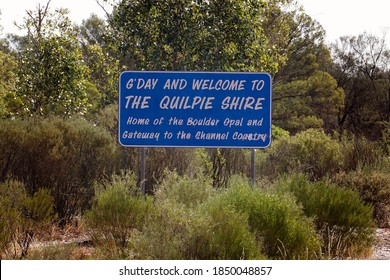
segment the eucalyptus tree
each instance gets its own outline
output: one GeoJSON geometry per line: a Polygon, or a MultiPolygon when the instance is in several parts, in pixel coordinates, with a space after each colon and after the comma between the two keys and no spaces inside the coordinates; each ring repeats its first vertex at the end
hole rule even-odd
{"type": "MultiPolygon", "coordinates": [[[[0,50],[3,51],[5,46],[5,40],[4,40],[2,32],[3,32],[3,28],[0,24],[0,50]]],[[[0,18],[1,20],[1,16],[2,14],[0,9],[0,11],[0,18]]]]}
{"type": "Polygon", "coordinates": [[[387,45],[386,35],[380,37],[367,33],[356,36],[349,36],[341,37],[332,47],[335,65],[334,63],[333,74],[336,78],[339,86],[345,90],[345,105],[339,116],[339,122],[340,130],[346,130],[378,140],[382,135],[382,131],[390,121],[390,51],[387,45]]]}
{"type": "Polygon", "coordinates": [[[274,74],[278,69],[278,64],[281,58],[277,50],[272,47],[264,33],[261,16],[266,8],[266,1],[210,0],[173,0],[161,1],[135,0],[123,0],[116,5],[110,19],[110,23],[116,35],[117,46],[123,56],[123,62],[128,68],[136,70],[196,70],[219,71],[268,71],[274,74]]]}
{"type": "Polygon", "coordinates": [[[20,100],[16,96],[17,71],[17,61],[15,57],[0,50],[0,103],[0,118],[12,116],[16,109],[20,104],[20,100]]]}
{"type": "Polygon", "coordinates": [[[118,89],[117,82],[120,70],[119,65],[119,61],[117,53],[113,47],[113,39],[110,27],[108,25],[106,20],[97,16],[97,15],[92,14],[88,19],[84,20],[81,25],[76,27],[78,31],[78,37],[81,47],[83,56],[83,60],[88,69],[86,77],[87,84],[88,99],[92,106],[90,112],[93,114],[108,105],[115,103],[118,97],[118,89]]]}
{"type": "Polygon", "coordinates": [[[27,15],[18,27],[23,30],[28,34],[26,36],[17,38],[19,57],[19,73],[18,94],[23,103],[23,113],[27,115],[38,115],[42,116],[55,115],[69,116],[75,113],[85,113],[88,108],[88,101],[85,86],[85,74],[86,68],[83,64],[82,59],[82,53],[77,39],[77,35],[70,20],[67,15],[68,11],[65,9],[60,9],[52,12],[49,7],[51,1],[49,0],[45,6],[38,5],[36,9],[27,11],[27,15]]]}
{"type": "Polygon", "coordinates": [[[275,124],[293,133],[310,128],[322,128],[330,132],[338,127],[337,118],[340,111],[343,107],[344,93],[330,73],[332,62],[330,51],[324,41],[325,32],[321,25],[306,14],[302,7],[291,1],[271,0],[263,25],[270,42],[278,46],[279,50],[285,59],[284,63],[280,67],[274,78],[273,97],[273,119],[275,124]]]}
{"type": "MultiPolygon", "coordinates": [[[[10,49],[8,42],[2,33],[3,28],[0,24],[0,89],[0,118],[2,118],[11,116],[15,108],[19,105],[19,100],[16,96],[17,68],[17,61],[10,49]]],[[[1,9],[0,11],[0,19],[1,17],[1,9]]]]}

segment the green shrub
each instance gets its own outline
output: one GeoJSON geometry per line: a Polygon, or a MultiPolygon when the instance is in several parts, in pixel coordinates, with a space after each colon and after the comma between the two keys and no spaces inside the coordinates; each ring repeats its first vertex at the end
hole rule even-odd
{"type": "Polygon", "coordinates": [[[372,212],[371,207],[364,205],[360,199],[358,194],[351,189],[341,188],[324,181],[313,183],[309,182],[307,178],[303,176],[297,176],[290,179],[284,179],[279,181],[276,188],[280,190],[292,192],[296,197],[298,202],[302,204],[304,213],[315,221],[318,232],[320,233],[324,242],[323,251],[326,258],[357,258],[367,256],[369,253],[373,242],[374,224],[371,216],[372,212]]]}
{"type": "Polygon", "coordinates": [[[220,200],[212,188],[211,183],[203,178],[190,178],[186,176],[179,176],[175,173],[169,173],[156,191],[156,210],[152,217],[141,231],[132,236],[130,243],[134,258],[141,259],[260,259],[265,257],[261,254],[261,249],[254,233],[250,232],[246,214],[237,212],[229,205],[220,200]]]}
{"type": "Polygon", "coordinates": [[[379,163],[383,157],[384,153],[378,143],[370,141],[363,137],[362,136],[351,136],[343,136],[341,146],[342,144],[343,171],[351,171],[360,170],[368,168],[375,168],[379,163]]]}
{"type": "Polygon", "coordinates": [[[387,156],[390,156],[390,122],[386,122],[385,124],[384,122],[385,127],[382,131],[382,141],[384,145],[385,151],[386,149],[387,156]]]}
{"type": "Polygon", "coordinates": [[[29,194],[33,195],[41,185],[50,190],[55,202],[55,210],[64,222],[70,219],[75,215],[88,207],[90,201],[94,194],[94,185],[96,181],[104,178],[106,174],[111,175],[115,166],[115,146],[113,138],[106,132],[82,119],[73,119],[65,120],[58,118],[48,119],[12,120],[0,120],[0,181],[4,181],[9,177],[14,178],[24,183],[29,194]]]}
{"type": "Polygon", "coordinates": [[[240,213],[245,213],[248,217],[248,222],[252,232],[256,233],[261,237],[264,250],[270,258],[283,259],[305,259],[316,258],[320,248],[320,243],[315,232],[315,228],[313,223],[309,219],[305,217],[302,211],[291,197],[284,195],[281,196],[267,193],[259,190],[252,190],[248,182],[241,179],[232,181],[231,185],[227,191],[221,198],[233,206],[240,213]]]}
{"type": "Polygon", "coordinates": [[[211,185],[210,180],[201,175],[192,178],[186,175],[180,176],[175,172],[171,172],[167,171],[163,180],[159,185],[155,193],[155,197],[157,201],[172,201],[176,203],[183,204],[184,206],[192,208],[206,201],[213,194],[213,189],[211,185]]]}
{"type": "Polygon", "coordinates": [[[225,204],[222,205],[211,200],[195,209],[188,209],[174,202],[159,204],[155,215],[144,228],[142,232],[139,232],[131,238],[131,247],[135,259],[158,259],[163,260],[182,259],[186,260],[191,259],[198,259],[207,260],[214,259],[218,260],[227,259],[263,259],[264,257],[261,253],[261,249],[254,233],[250,232],[245,214],[236,212],[233,208],[225,204]]]}
{"type": "MultiPolygon", "coordinates": [[[[196,153],[195,149],[183,148],[156,148],[150,149],[146,148],[146,160],[145,185],[146,193],[153,194],[156,188],[164,178],[166,171],[175,172],[180,175],[188,174],[192,175],[196,171],[200,170],[196,167],[191,170],[194,163],[193,161],[196,156],[195,153],[196,153]]],[[[118,147],[117,155],[118,161],[116,164],[123,169],[140,170],[140,153],[142,148],[135,148],[131,149],[124,147],[118,147]]]]}
{"type": "Polygon", "coordinates": [[[255,232],[251,232],[249,226],[247,213],[239,212],[231,205],[227,204],[222,200],[218,198],[208,200],[208,202],[201,206],[197,214],[201,219],[192,219],[189,225],[189,236],[186,242],[186,258],[195,259],[231,260],[244,259],[264,259],[265,257],[262,253],[261,240],[257,240],[255,232]]]}
{"type": "Polygon", "coordinates": [[[35,222],[43,223],[47,223],[51,221],[52,216],[53,212],[53,200],[51,196],[50,191],[46,189],[40,189],[32,196],[25,200],[22,211],[28,218],[35,222]]]}
{"type": "Polygon", "coordinates": [[[12,173],[13,170],[20,164],[20,160],[23,156],[24,150],[22,149],[23,145],[27,140],[26,133],[28,126],[25,121],[15,120],[10,121],[0,120],[0,182],[4,182],[12,173]]]}
{"type": "Polygon", "coordinates": [[[224,188],[228,186],[230,178],[234,175],[238,175],[242,176],[249,173],[250,167],[248,157],[249,159],[249,155],[248,150],[240,149],[209,149],[210,157],[212,164],[212,170],[213,188],[224,188]]]}
{"type": "Polygon", "coordinates": [[[281,128],[277,126],[273,125],[272,126],[272,139],[273,141],[278,140],[289,137],[289,135],[290,135],[288,131],[281,128]]]}
{"type": "Polygon", "coordinates": [[[189,197],[193,197],[193,193],[203,193],[203,190],[211,187],[206,187],[204,182],[184,177],[175,178],[176,183],[171,182],[172,189],[165,187],[166,195],[160,195],[160,190],[157,191],[156,210],[154,218],[139,232],[131,238],[131,248],[135,254],[135,258],[150,259],[262,259],[265,255],[272,258],[283,259],[315,258],[320,251],[320,243],[315,232],[314,224],[305,216],[292,197],[271,195],[258,190],[253,191],[250,185],[242,179],[238,180],[233,179],[228,188],[220,193],[214,190],[208,198],[199,200],[195,203],[189,203],[183,195],[186,189],[182,185],[191,185],[191,188],[199,188],[199,192],[192,190],[189,197]]]}
{"type": "Polygon", "coordinates": [[[155,211],[148,222],[141,231],[135,233],[130,240],[130,248],[134,255],[132,257],[135,259],[144,259],[167,260],[185,259],[185,241],[188,235],[188,223],[193,217],[193,210],[191,209],[186,210],[178,205],[177,203],[170,201],[172,202],[161,202],[155,205],[155,211]]]}
{"type": "Polygon", "coordinates": [[[14,248],[12,246],[16,241],[16,231],[18,227],[19,221],[21,219],[21,215],[15,206],[15,199],[20,198],[16,192],[13,197],[12,195],[5,193],[7,187],[8,189],[8,184],[0,184],[0,258],[7,258],[12,256],[16,257],[16,252],[12,249],[16,249],[14,245],[14,248]]]}
{"type": "Polygon", "coordinates": [[[309,130],[299,133],[291,137],[284,137],[279,140],[274,142],[267,154],[267,156],[262,158],[260,165],[260,173],[272,178],[277,178],[280,174],[301,173],[307,174],[311,179],[317,179],[334,173],[340,170],[342,166],[342,162],[339,143],[323,132],[318,130],[310,129],[309,130]]]}
{"type": "Polygon", "coordinates": [[[53,200],[48,190],[40,189],[32,196],[29,196],[24,185],[22,183],[14,181],[9,181],[0,185],[0,227],[1,231],[0,236],[0,253],[6,257],[15,258],[19,257],[24,258],[27,256],[30,245],[35,237],[46,230],[50,224],[53,218],[53,200]]]}
{"type": "Polygon", "coordinates": [[[128,253],[127,249],[128,241],[134,231],[142,229],[147,220],[149,215],[153,208],[153,204],[150,198],[144,198],[138,193],[137,195],[135,175],[128,175],[122,179],[114,178],[113,183],[109,185],[104,189],[98,191],[96,195],[96,199],[91,209],[85,213],[85,220],[88,230],[92,237],[93,242],[101,251],[101,258],[117,259],[115,258],[126,256],[128,253]]]}
{"type": "Polygon", "coordinates": [[[363,202],[372,206],[373,208],[373,216],[376,222],[379,227],[390,227],[390,174],[376,171],[369,172],[353,172],[347,173],[343,172],[336,175],[333,180],[336,184],[350,188],[358,192],[363,202]]]}

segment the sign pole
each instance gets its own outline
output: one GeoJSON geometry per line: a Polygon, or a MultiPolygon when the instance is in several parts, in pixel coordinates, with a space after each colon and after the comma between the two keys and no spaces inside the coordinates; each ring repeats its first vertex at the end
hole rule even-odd
{"type": "Polygon", "coordinates": [[[251,183],[254,184],[255,180],[255,150],[253,147],[251,150],[251,172],[250,170],[251,183]]]}
{"type": "Polygon", "coordinates": [[[142,195],[145,196],[146,194],[145,181],[146,181],[145,177],[146,165],[146,148],[141,148],[140,155],[141,159],[140,174],[140,182],[142,195]]]}

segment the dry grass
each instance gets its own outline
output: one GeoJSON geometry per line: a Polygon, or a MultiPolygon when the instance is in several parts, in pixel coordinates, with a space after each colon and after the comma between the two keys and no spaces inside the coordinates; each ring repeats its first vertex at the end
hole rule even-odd
{"type": "Polygon", "coordinates": [[[92,245],[89,237],[85,232],[83,227],[79,220],[76,219],[62,227],[56,225],[52,225],[49,231],[41,233],[31,245],[29,252],[26,258],[32,260],[77,260],[90,259],[95,250],[92,245]]]}

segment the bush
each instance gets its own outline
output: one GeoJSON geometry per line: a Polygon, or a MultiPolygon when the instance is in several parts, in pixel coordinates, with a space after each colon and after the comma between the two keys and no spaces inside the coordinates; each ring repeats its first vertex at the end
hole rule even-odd
{"type": "Polygon", "coordinates": [[[382,141],[384,145],[385,150],[387,155],[390,156],[390,122],[386,122],[388,123],[384,123],[385,127],[382,131],[382,141]]]}
{"type": "Polygon", "coordinates": [[[212,164],[212,169],[211,176],[213,180],[212,184],[214,188],[225,188],[229,183],[229,181],[232,175],[241,175],[249,174],[250,168],[248,157],[249,157],[248,150],[240,149],[221,149],[208,149],[210,160],[212,164]]]}
{"type": "Polygon", "coordinates": [[[28,193],[32,195],[42,186],[50,190],[55,202],[55,209],[61,219],[65,222],[89,206],[90,201],[94,194],[94,185],[96,181],[104,178],[106,174],[111,175],[115,166],[115,143],[108,133],[81,119],[64,120],[57,118],[50,119],[33,119],[21,121],[15,120],[0,121],[0,182],[10,177],[14,178],[26,185],[28,193]]]}
{"type": "Polygon", "coordinates": [[[304,176],[280,180],[273,189],[265,191],[239,177],[232,177],[227,189],[213,190],[210,180],[200,177],[192,178],[168,172],[156,192],[154,205],[151,200],[137,196],[140,190],[123,186],[135,186],[135,177],[122,175],[121,179],[99,192],[93,208],[86,216],[87,224],[90,228],[97,250],[105,258],[160,259],[259,259],[266,257],[276,259],[354,258],[365,255],[372,246],[373,224],[371,218],[370,207],[364,206],[355,192],[323,182],[311,183],[304,176]]]}
{"type": "Polygon", "coordinates": [[[186,209],[181,205],[173,203],[166,203],[158,205],[157,212],[153,219],[148,223],[142,232],[140,232],[131,239],[131,246],[132,250],[135,254],[135,258],[142,259],[161,259],[165,260],[180,259],[225,260],[236,259],[263,259],[264,257],[261,253],[261,249],[255,235],[249,231],[246,214],[238,213],[231,207],[226,204],[222,205],[210,201],[202,205],[196,209],[186,209]]]}
{"type": "Polygon", "coordinates": [[[363,137],[357,136],[345,136],[345,134],[342,138],[342,147],[343,169],[345,171],[353,171],[360,170],[368,168],[372,168],[379,164],[382,158],[383,158],[384,152],[378,144],[370,141],[363,137]]]}
{"type": "Polygon", "coordinates": [[[375,171],[369,172],[353,172],[347,173],[343,172],[336,175],[333,180],[336,184],[350,188],[358,192],[363,202],[373,207],[373,216],[376,222],[379,227],[390,227],[390,174],[375,171]]]}
{"type": "Polygon", "coordinates": [[[172,172],[166,171],[165,176],[163,180],[159,185],[156,191],[155,195],[156,201],[171,201],[175,203],[182,204],[187,207],[193,208],[198,205],[208,200],[213,193],[213,189],[211,185],[210,180],[200,175],[194,178],[185,175],[179,176],[176,172],[172,172]]]}
{"type": "MultiPolygon", "coordinates": [[[[118,149],[117,154],[118,162],[114,164],[118,166],[122,169],[140,170],[140,157],[141,149],[146,149],[146,159],[145,188],[147,194],[153,194],[156,187],[160,184],[164,177],[167,170],[178,173],[180,175],[194,172],[194,170],[189,170],[192,166],[195,155],[195,150],[187,148],[154,148],[150,149],[146,148],[133,148],[131,149],[124,147],[118,145],[118,149]]],[[[140,183],[141,178],[138,178],[138,183],[140,183]]]]}
{"type": "Polygon", "coordinates": [[[0,184],[0,238],[0,258],[8,257],[13,255],[16,257],[17,253],[11,249],[17,249],[11,247],[16,241],[16,232],[20,218],[21,220],[20,214],[14,206],[14,199],[19,198],[15,192],[15,196],[11,196],[5,193],[5,188],[8,187],[6,184],[0,184]]]}
{"type": "Polygon", "coordinates": [[[201,177],[196,178],[180,177],[173,173],[169,173],[156,192],[156,210],[152,218],[142,231],[131,237],[131,248],[136,258],[145,259],[262,259],[261,248],[255,234],[249,231],[246,214],[237,212],[229,205],[218,199],[216,192],[212,190],[211,182],[201,177]]]}
{"type": "Polygon", "coordinates": [[[213,191],[208,195],[195,196],[195,203],[189,203],[189,199],[195,194],[202,193],[211,186],[205,186],[205,181],[183,177],[171,178],[163,183],[163,189],[156,191],[156,212],[143,229],[132,236],[130,243],[135,258],[146,259],[262,259],[266,257],[278,259],[297,259],[316,258],[320,252],[320,242],[315,232],[315,226],[303,213],[297,205],[291,195],[278,196],[266,193],[258,189],[253,191],[249,183],[241,179],[233,179],[227,188],[219,191],[213,191]],[[192,190],[188,198],[182,195],[186,192],[187,185],[200,190],[192,190]],[[171,188],[167,187],[168,182],[172,183],[171,188]]]}
{"type": "Polygon", "coordinates": [[[22,149],[23,145],[27,140],[26,131],[28,127],[25,122],[19,120],[5,121],[0,119],[0,182],[4,182],[12,173],[13,170],[19,165],[25,151],[22,149]]]}
{"type": "Polygon", "coordinates": [[[114,259],[128,255],[127,249],[128,241],[133,231],[142,229],[148,218],[149,214],[152,210],[153,206],[151,199],[142,197],[136,187],[135,175],[129,174],[123,178],[115,177],[113,183],[109,185],[104,189],[98,191],[96,195],[96,199],[92,206],[91,210],[87,211],[85,215],[86,224],[91,235],[93,242],[101,251],[101,258],[114,259]]]}
{"type": "Polygon", "coordinates": [[[10,181],[5,183],[0,184],[0,227],[1,231],[0,236],[0,253],[6,257],[14,258],[18,257],[22,258],[26,257],[31,243],[35,237],[45,230],[50,224],[53,218],[53,200],[48,190],[40,189],[32,196],[29,196],[23,184],[15,181],[10,181]]]}
{"type": "Polygon", "coordinates": [[[372,213],[371,207],[364,205],[360,199],[357,193],[350,189],[341,188],[323,181],[312,183],[308,181],[306,177],[302,176],[297,176],[290,179],[284,179],[279,181],[276,188],[285,192],[292,192],[296,197],[298,202],[302,204],[304,213],[315,221],[318,232],[321,234],[324,241],[323,252],[327,258],[357,258],[368,255],[373,243],[374,224],[371,217],[372,213]]]}
{"type": "Polygon", "coordinates": [[[248,224],[252,231],[261,237],[264,251],[270,258],[281,259],[307,259],[316,258],[320,248],[320,243],[316,234],[314,224],[305,216],[300,208],[295,204],[295,200],[285,194],[281,196],[268,193],[258,190],[252,190],[249,184],[242,180],[238,180],[232,182],[228,191],[220,198],[233,205],[237,212],[248,215],[248,224]]]}
{"type": "Polygon", "coordinates": [[[228,205],[217,197],[202,205],[197,213],[203,219],[194,219],[191,221],[196,221],[189,224],[189,237],[187,241],[186,254],[186,258],[197,259],[227,260],[250,259],[264,259],[265,257],[262,253],[261,241],[256,239],[256,233],[250,231],[247,214],[242,212],[238,212],[232,205],[228,205]]]}
{"type": "Polygon", "coordinates": [[[129,248],[133,254],[132,258],[137,259],[173,260],[178,259],[185,259],[184,254],[184,241],[188,231],[187,226],[187,222],[191,217],[192,211],[190,210],[185,211],[182,207],[178,207],[174,202],[169,203],[160,203],[155,206],[155,210],[142,230],[134,233],[129,241],[129,248]]]}
{"type": "Polygon", "coordinates": [[[301,173],[307,174],[312,179],[318,179],[337,172],[342,168],[342,162],[339,143],[323,132],[318,130],[310,129],[309,130],[299,133],[291,137],[284,137],[279,140],[274,142],[272,146],[260,164],[260,173],[272,178],[277,178],[280,174],[301,173]]]}
{"type": "Polygon", "coordinates": [[[289,137],[290,136],[289,132],[277,126],[273,125],[272,126],[272,139],[273,141],[278,140],[289,137]]]}

